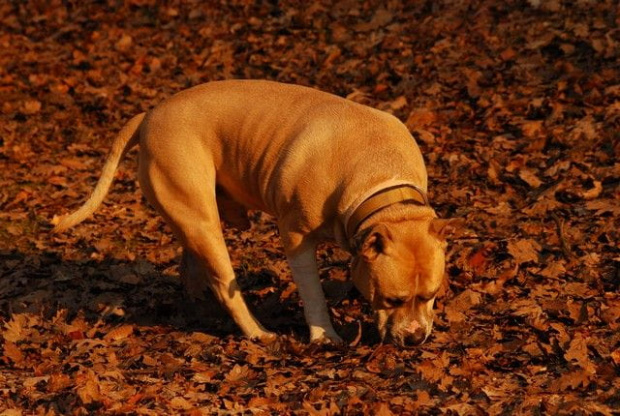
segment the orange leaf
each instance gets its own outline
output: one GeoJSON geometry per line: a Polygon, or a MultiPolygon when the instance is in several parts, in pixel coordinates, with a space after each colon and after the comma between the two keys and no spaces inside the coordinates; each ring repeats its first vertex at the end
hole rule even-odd
{"type": "Polygon", "coordinates": [[[588,356],[588,347],[586,339],[580,333],[576,333],[574,337],[571,341],[568,349],[565,353],[564,356],[567,361],[573,361],[577,363],[580,367],[585,368],[591,367],[588,356]]]}
{"type": "Polygon", "coordinates": [[[71,169],[80,170],[84,170],[88,168],[88,166],[81,160],[77,158],[64,158],[59,161],[61,165],[71,169]]]}
{"type": "Polygon", "coordinates": [[[8,358],[16,364],[19,364],[23,362],[24,358],[23,354],[17,345],[11,342],[5,342],[4,347],[4,356],[8,358]]]}
{"type": "Polygon", "coordinates": [[[529,239],[524,239],[516,241],[508,241],[508,251],[511,256],[520,264],[526,263],[531,261],[536,262],[538,261],[539,253],[541,247],[535,240],[529,239]]]}
{"type": "Polygon", "coordinates": [[[24,113],[30,115],[35,114],[39,112],[42,106],[41,102],[36,100],[28,100],[23,103],[23,109],[24,113]]]}
{"type": "Polygon", "coordinates": [[[177,396],[178,397],[174,397],[170,402],[170,404],[174,409],[183,410],[187,410],[192,409],[193,405],[185,399],[183,397],[177,396]]]}
{"type": "Polygon", "coordinates": [[[124,325],[114,329],[105,335],[104,339],[108,341],[119,341],[128,338],[133,332],[135,328],[131,325],[124,325]]]}
{"type": "Polygon", "coordinates": [[[542,132],[543,126],[543,121],[528,121],[521,124],[521,129],[524,136],[528,138],[534,138],[542,132]]]}
{"type": "Polygon", "coordinates": [[[76,389],[76,391],[81,400],[85,404],[89,404],[95,402],[101,401],[102,397],[100,391],[100,383],[98,377],[91,371],[89,371],[85,374],[78,374],[77,378],[78,386],[76,389]]]}
{"type": "Polygon", "coordinates": [[[72,383],[72,379],[68,375],[61,373],[55,373],[51,374],[47,384],[47,390],[52,393],[56,393],[69,387],[72,383]]]}
{"type": "Polygon", "coordinates": [[[537,188],[543,183],[531,170],[524,168],[520,170],[518,174],[520,178],[533,188],[537,188]]]}
{"type": "Polygon", "coordinates": [[[435,123],[437,119],[435,113],[429,110],[425,109],[417,109],[412,111],[407,119],[406,124],[410,131],[418,128],[423,128],[431,125],[435,123]]]}

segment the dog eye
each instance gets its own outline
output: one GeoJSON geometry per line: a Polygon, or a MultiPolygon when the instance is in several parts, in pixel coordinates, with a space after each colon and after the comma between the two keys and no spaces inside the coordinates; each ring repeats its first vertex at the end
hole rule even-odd
{"type": "Polygon", "coordinates": [[[390,297],[385,299],[385,303],[386,303],[388,307],[394,308],[402,306],[407,302],[407,298],[401,297],[390,297]]]}

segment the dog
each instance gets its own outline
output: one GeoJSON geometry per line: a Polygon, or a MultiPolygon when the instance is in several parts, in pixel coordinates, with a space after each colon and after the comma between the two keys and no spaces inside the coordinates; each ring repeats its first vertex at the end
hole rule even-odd
{"type": "Polygon", "coordinates": [[[272,339],[275,335],[265,329],[248,310],[232,267],[221,229],[221,219],[235,227],[246,228],[248,224],[247,209],[262,210],[275,216],[286,256],[302,300],[311,342],[341,343],[342,339],[333,328],[317,271],[316,248],[320,241],[332,240],[352,254],[351,274],[353,283],[372,306],[382,341],[410,347],[424,342],[432,330],[434,301],[444,278],[446,238],[457,229],[455,219],[438,219],[427,198],[427,174],[421,152],[406,126],[390,114],[311,88],[262,80],[229,80],[206,83],[180,92],[149,111],[133,117],[121,130],[114,142],[94,191],[80,209],[56,221],[55,232],[63,231],[87,218],[102,202],[111,185],[119,161],[129,149],[139,144],[139,182],[146,199],[164,217],[183,247],[181,277],[190,294],[198,294],[209,288],[246,336],[255,339],[272,339]]]}

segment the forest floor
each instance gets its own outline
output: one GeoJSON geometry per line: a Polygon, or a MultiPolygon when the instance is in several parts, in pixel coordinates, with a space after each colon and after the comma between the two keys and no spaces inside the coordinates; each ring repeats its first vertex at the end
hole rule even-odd
{"type": "Polygon", "coordinates": [[[620,415],[620,254],[618,249],[620,203],[620,17],[616,0],[343,1],[191,1],[119,0],[74,2],[29,0],[0,2],[0,415],[121,414],[255,414],[362,415],[421,414],[496,415],[501,414],[620,415]],[[437,302],[434,335],[423,345],[409,350],[379,343],[370,308],[348,281],[348,255],[329,244],[319,250],[320,271],[335,324],[349,345],[339,348],[310,345],[301,307],[272,219],[256,211],[250,231],[226,230],[227,242],[247,300],[264,325],[282,336],[267,346],[244,339],[228,317],[210,302],[192,305],[178,280],[179,247],[161,218],[143,200],[136,179],[136,151],[129,153],[105,202],[92,218],[63,234],[50,235],[52,218],[76,209],[94,186],[113,137],[129,118],[183,89],[206,81],[232,78],[259,78],[312,86],[392,113],[405,122],[422,149],[428,167],[430,200],[440,216],[464,218],[467,232],[449,243],[446,282],[437,302]]]}

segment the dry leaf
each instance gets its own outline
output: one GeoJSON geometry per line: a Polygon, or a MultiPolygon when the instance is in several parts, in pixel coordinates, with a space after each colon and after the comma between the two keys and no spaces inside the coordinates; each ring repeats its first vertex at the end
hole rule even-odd
{"type": "MultiPolygon", "coordinates": [[[[111,12],[90,2],[71,2],[71,7],[27,0],[0,6],[0,90],[0,413],[7,414],[316,414],[555,414],[614,415],[618,387],[620,312],[618,254],[620,82],[618,78],[617,2],[540,0],[525,2],[361,2],[220,2],[180,1],[126,0],[111,12]],[[115,136],[133,115],[150,110],[186,87],[232,78],[275,80],[317,88],[401,117],[422,151],[425,167],[414,166],[414,182],[427,183],[431,205],[439,217],[464,217],[470,233],[447,240],[445,282],[435,303],[436,327],[422,346],[402,348],[379,338],[371,305],[351,286],[350,257],[337,254],[331,243],[318,246],[317,261],[334,327],[351,346],[310,345],[301,301],[284,256],[276,219],[252,210],[245,231],[224,227],[223,234],[249,310],[279,338],[269,344],[247,340],[208,291],[207,277],[198,280],[204,302],[192,302],[179,281],[181,249],[170,228],[143,198],[138,179],[139,145],[124,157],[105,201],[87,223],[55,236],[43,219],[71,212],[90,194],[115,136]]],[[[330,139],[308,138],[310,156],[334,159],[329,172],[305,165],[303,179],[320,190],[326,178],[337,178],[347,159],[356,164],[329,198],[335,204],[347,183],[355,183],[358,194],[368,184],[408,173],[412,165],[389,171],[402,156],[385,147],[384,131],[367,118],[336,121],[330,139]],[[355,157],[361,133],[372,131],[373,147],[355,157]],[[369,164],[369,154],[386,153],[387,161],[369,164]]],[[[330,112],[318,102],[300,111],[272,102],[280,123],[312,123],[314,114],[330,112]]],[[[257,123],[236,123],[239,131],[270,135],[263,117],[257,123]]],[[[432,263],[417,258],[406,262],[415,274],[432,263]]],[[[329,203],[320,215],[333,219],[329,203]]],[[[252,171],[247,178],[258,183],[261,176],[252,171]]],[[[172,99],[170,113],[180,114],[172,99]]]]}
{"type": "Polygon", "coordinates": [[[30,115],[38,113],[41,110],[42,104],[40,101],[36,100],[28,100],[23,103],[23,112],[26,114],[30,115]]]}
{"type": "Polygon", "coordinates": [[[528,138],[534,138],[543,132],[543,121],[529,121],[525,122],[521,125],[521,129],[524,136],[528,138]]]}
{"type": "Polygon", "coordinates": [[[117,50],[122,51],[127,51],[131,46],[133,42],[133,38],[129,35],[127,34],[123,34],[119,41],[117,42],[115,46],[117,50]]]}
{"type": "Polygon", "coordinates": [[[588,347],[586,339],[579,333],[576,333],[574,337],[571,341],[568,349],[565,353],[564,356],[567,361],[572,361],[576,362],[579,366],[583,368],[587,368],[591,365],[588,358],[588,347]]]}
{"type": "Polygon", "coordinates": [[[522,240],[512,241],[512,240],[508,242],[508,251],[518,264],[521,264],[529,262],[538,262],[539,258],[539,251],[541,250],[541,246],[535,240],[529,239],[520,239],[522,240]]]}
{"type": "Polygon", "coordinates": [[[101,401],[103,397],[102,396],[100,390],[100,383],[99,379],[96,375],[92,370],[88,370],[84,373],[77,374],[77,383],[76,392],[83,404],[88,404],[101,401]]]}
{"type": "Polygon", "coordinates": [[[132,335],[134,329],[133,325],[123,325],[112,330],[105,335],[104,339],[108,341],[118,341],[123,340],[127,338],[132,335]]]}
{"type": "Polygon", "coordinates": [[[20,366],[24,360],[24,356],[20,349],[12,342],[6,341],[3,346],[4,352],[4,356],[10,359],[16,366],[20,366]]]}
{"type": "Polygon", "coordinates": [[[590,200],[593,199],[598,198],[601,193],[603,189],[602,184],[600,181],[594,181],[593,184],[594,184],[593,188],[590,189],[581,193],[581,197],[586,200],[590,200]]]}
{"type": "Polygon", "coordinates": [[[174,409],[181,410],[188,410],[194,407],[191,403],[184,398],[179,396],[177,396],[170,400],[170,404],[174,409]]]}
{"type": "Polygon", "coordinates": [[[519,170],[518,174],[520,178],[533,188],[537,188],[544,183],[530,170],[525,168],[523,168],[519,170]]]}
{"type": "Polygon", "coordinates": [[[423,129],[432,125],[436,123],[437,118],[435,113],[426,109],[414,109],[409,115],[405,124],[410,130],[423,129]]]}

